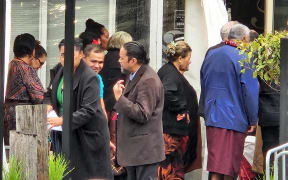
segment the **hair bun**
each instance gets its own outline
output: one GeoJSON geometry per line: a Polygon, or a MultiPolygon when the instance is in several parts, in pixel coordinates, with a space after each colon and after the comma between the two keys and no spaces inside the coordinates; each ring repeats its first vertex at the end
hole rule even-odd
{"type": "Polygon", "coordinates": [[[95,22],[93,19],[89,18],[86,22],[86,27],[89,27],[93,26],[93,25],[95,22]]]}
{"type": "Polygon", "coordinates": [[[167,57],[173,57],[175,55],[176,51],[176,43],[173,41],[171,41],[167,46],[167,50],[165,52],[167,57]]]}
{"type": "Polygon", "coordinates": [[[94,21],[93,19],[89,18],[86,22],[86,27],[85,32],[97,32],[101,34],[102,28],[104,28],[104,27],[103,25],[99,23],[94,21]]]}

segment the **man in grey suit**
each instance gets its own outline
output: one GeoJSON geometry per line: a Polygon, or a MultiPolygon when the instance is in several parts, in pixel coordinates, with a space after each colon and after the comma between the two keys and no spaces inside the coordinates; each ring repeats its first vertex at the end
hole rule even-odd
{"type": "Polygon", "coordinates": [[[125,85],[123,79],[117,82],[113,89],[116,101],[117,101],[114,107],[118,113],[117,128],[117,160],[120,165],[126,167],[128,176],[128,180],[156,180],[158,164],[165,159],[162,123],[162,114],[164,102],[164,92],[162,84],[156,72],[148,65],[149,61],[143,46],[139,42],[133,41],[125,44],[120,50],[120,57],[119,61],[122,68],[130,73],[127,78],[125,85]]]}

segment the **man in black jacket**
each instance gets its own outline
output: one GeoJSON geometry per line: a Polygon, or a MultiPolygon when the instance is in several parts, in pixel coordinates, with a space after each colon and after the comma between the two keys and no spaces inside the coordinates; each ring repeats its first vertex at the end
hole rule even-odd
{"type": "MultiPolygon", "coordinates": [[[[74,50],[73,92],[73,110],[71,122],[71,147],[74,147],[71,151],[71,160],[70,158],[71,166],[74,168],[71,174],[73,180],[102,179],[113,179],[110,161],[109,140],[109,134],[107,122],[100,103],[99,81],[95,72],[82,60],[81,61],[83,47],[80,39],[75,39],[74,50]]],[[[63,114],[62,110],[64,98],[62,88],[64,87],[63,80],[63,67],[61,67],[58,71],[53,79],[51,79],[52,83],[52,88],[48,94],[50,101],[50,105],[56,112],[59,117],[48,118],[48,123],[55,127],[63,124],[63,114]]],[[[64,41],[62,40],[59,45],[60,53],[60,59],[62,66],[64,66],[64,41]]]]}
{"type": "Polygon", "coordinates": [[[268,150],[275,147],[279,145],[279,134],[280,112],[280,92],[276,90],[277,88],[273,84],[274,88],[271,87],[266,84],[263,80],[259,80],[260,87],[259,98],[259,120],[258,125],[261,126],[261,131],[263,143],[262,149],[264,157],[266,157],[266,154],[268,150]]]}

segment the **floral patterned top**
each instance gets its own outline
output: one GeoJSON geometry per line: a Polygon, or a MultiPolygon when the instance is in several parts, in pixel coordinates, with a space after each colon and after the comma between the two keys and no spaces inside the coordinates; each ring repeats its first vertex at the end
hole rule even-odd
{"type": "Polygon", "coordinates": [[[31,66],[27,64],[23,61],[19,59],[13,59],[9,65],[7,85],[6,91],[5,104],[5,122],[4,120],[5,129],[4,136],[5,144],[9,144],[9,130],[16,130],[16,121],[15,106],[21,104],[42,104],[44,97],[44,90],[40,80],[35,70],[31,66]]]}

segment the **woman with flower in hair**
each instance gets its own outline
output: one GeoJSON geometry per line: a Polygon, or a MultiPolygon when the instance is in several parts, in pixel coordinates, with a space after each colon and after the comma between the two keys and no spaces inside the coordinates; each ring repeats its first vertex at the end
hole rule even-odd
{"type": "Polygon", "coordinates": [[[166,159],[160,165],[158,169],[158,179],[164,180],[173,179],[184,179],[184,174],[188,166],[194,161],[196,157],[197,137],[198,117],[197,113],[198,109],[198,104],[196,92],[183,75],[184,72],[189,70],[189,67],[192,50],[186,42],[182,41],[175,42],[177,43],[172,42],[169,44],[166,52],[168,63],[161,67],[158,73],[164,87],[165,97],[163,113],[163,127],[166,159]]]}
{"type": "Polygon", "coordinates": [[[80,34],[78,38],[82,39],[83,44],[83,48],[84,50],[86,46],[90,44],[94,44],[99,45],[105,50],[106,50],[108,46],[109,34],[108,30],[105,27],[105,26],[91,19],[88,19],[85,24],[86,26],[85,31],[80,34]]]}

